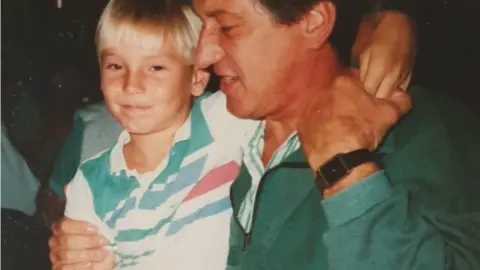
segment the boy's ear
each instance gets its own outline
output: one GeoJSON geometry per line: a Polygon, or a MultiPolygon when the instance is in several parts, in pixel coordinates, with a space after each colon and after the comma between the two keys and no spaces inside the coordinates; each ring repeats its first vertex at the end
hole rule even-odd
{"type": "Polygon", "coordinates": [[[194,67],[194,69],[192,79],[192,95],[197,97],[203,94],[208,83],[210,76],[210,72],[207,71],[203,69],[197,68],[199,67],[194,67]]]}

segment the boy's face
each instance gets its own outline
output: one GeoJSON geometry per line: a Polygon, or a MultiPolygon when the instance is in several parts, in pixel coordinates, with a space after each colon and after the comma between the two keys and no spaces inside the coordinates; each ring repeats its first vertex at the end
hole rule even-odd
{"type": "Polygon", "coordinates": [[[100,52],[101,86],[107,106],[112,114],[130,134],[146,135],[162,131],[182,124],[190,109],[192,95],[200,95],[204,89],[196,83],[194,69],[187,63],[186,59],[175,50],[173,41],[167,36],[161,48],[153,49],[143,46],[138,42],[119,41],[113,46],[107,46],[100,52]]]}

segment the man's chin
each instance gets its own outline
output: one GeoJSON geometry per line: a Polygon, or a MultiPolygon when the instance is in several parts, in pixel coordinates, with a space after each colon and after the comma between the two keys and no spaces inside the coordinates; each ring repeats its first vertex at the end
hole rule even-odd
{"type": "Polygon", "coordinates": [[[257,120],[254,116],[254,115],[251,108],[244,106],[241,102],[237,101],[229,101],[227,97],[227,110],[233,115],[238,118],[243,119],[248,119],[257,120]]]}

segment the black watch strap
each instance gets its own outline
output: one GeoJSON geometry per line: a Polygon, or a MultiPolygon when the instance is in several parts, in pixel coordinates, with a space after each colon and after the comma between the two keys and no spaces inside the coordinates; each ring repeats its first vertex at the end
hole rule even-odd
{"type": "Polygon", "coordinates": [[[359,149],[351,152],[338,154],[317,169],[316,173],[317,183],[321,191],[335,184],[339,180],[345,176],[354,168],[360,165],[365,163],[374,162],[378,164],[376,158],[375,154],[371,152],[367,149],[359,149]]]}

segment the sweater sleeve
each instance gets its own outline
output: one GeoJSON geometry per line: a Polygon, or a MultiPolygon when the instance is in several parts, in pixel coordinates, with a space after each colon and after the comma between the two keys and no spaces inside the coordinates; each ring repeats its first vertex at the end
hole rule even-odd
{"type": "MultiPolygon", "coordinates": [[[[322,202],[329,225],[329,230],[324,236],[324,242],[328,249],[330,270],[344,269],[371,270],[381,269],[404,270],[427,269],[431,270],[450,269],[463,270],[480,268],[480,178],[479,160],[480,154],[480,129],[471,118],[462,118],[470,124],[465,125],[458,119],[447,124],[425,122],[421,124],[422,128],[416,131],[402,147],[396,146],[390,149],[393,153],[386,162],[384,169],[364,179],[322,202]]],[[[398,136],[391,140],[398,142],[403,135],[398,136]]]]}

